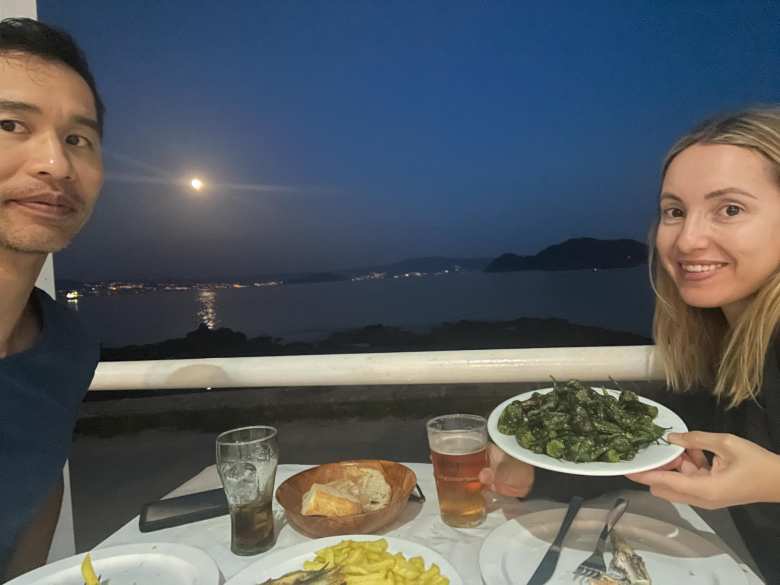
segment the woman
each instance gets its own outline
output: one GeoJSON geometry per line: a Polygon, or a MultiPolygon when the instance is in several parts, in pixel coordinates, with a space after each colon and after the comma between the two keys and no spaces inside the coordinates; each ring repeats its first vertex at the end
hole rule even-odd
{"type": "MultiPolygon", "coordinates": [[[[668,387],[682,395],[676,407],[691,428],[712,430],[670,435],[668,440],[685,448],[685,454],[664,468],[628,476],[632,480],[649,486],[652,493],[665,499],[710,509],[728,507],[742,536],[769,583],[780,583],[780,436],[780,194],[780,106],[754,109],[707,121],[682,138],[672,147],[664,162],[657,224],[652,231],[651,280],[656,297],[653,331],[657,349],[663,359],[668,387]]],[[[492,446],[490,467],[479,476],[488,487],[507,495],[545,494],[555,482],[554,474],[517,462],[492,446]]],[[[565,483],[591,496],[594,488],[606,486],[571,476],[565,483]]]]}

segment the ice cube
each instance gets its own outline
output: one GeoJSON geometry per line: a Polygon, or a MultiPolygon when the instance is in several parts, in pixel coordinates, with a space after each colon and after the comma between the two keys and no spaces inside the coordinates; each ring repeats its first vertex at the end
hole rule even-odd
{"type": "Polygon", "coordinates": [[[252,463],[246,462],[235,462],[224,465],[221,472],[224,487],[228,500],[231,505],[242,505],[250,503],[256,500],[259,494],[259,484],[256,467],[252,463]]]}

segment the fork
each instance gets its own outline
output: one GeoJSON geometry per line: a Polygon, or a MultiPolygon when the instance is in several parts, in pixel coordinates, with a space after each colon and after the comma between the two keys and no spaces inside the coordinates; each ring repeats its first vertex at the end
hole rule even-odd
{"type": "Polygon", "coordinates": [[[574,570],[574,577],[575,581],[579,577],[599,577],[603,575],[607,572],[603,555],[607,539],[610,533],[627,508],[628,502],[622,498],[618,498],[613,505],[607,516],[605,523],[600,535],[594,552],[574,570]]]}

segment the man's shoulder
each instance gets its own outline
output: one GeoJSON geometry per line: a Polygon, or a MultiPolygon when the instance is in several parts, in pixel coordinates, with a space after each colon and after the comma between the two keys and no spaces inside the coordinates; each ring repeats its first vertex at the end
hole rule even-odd
{"type": "Polygon", "coordinates": [[[42,323],[42,333],[45,346],[77,349],[93,353],[97,351],[98,343],[86,328],[77,314],[58,303],[43,290],[36,288],[33,292],[39,307],[42,323]]]}
{"type": "Polygon", "coordinates": [[[88,388],[99,359],[99,345],[80,322],[79,318],[68,309],[58,304],[47,293],[34,288],[31,299],[36,303],[41,322],[41,331],[35,344],[27,350],[14,354],[8,360],[0,360],[0,386],[5,386],[6,393],[0,393],[4,402],[3,408],[8,408],[8,401],[14,401],[23,412],[28,411],[30,401],[35,403],[41,417],[45,415],[42,409],[41,397],[49,397],[54,402],[76,410],[88,388]]]}
{"type": "Polygon", "coordinates": [[[44,329],[48,327],[76,329],[83,329],[81,322],[77,315],[72,311],[58,303],[48,293],[37,287],[33,289],[32,296],[37,304],[44,329]]]}

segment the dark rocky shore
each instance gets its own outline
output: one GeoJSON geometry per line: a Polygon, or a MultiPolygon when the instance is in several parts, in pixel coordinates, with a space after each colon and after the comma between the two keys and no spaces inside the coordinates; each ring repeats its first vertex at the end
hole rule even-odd
{"type": "Polygon", "coordinates": [[[653,343],[647,336],[570,323],[562,319],[546,318],[519,318],[511,321],[463,321],[443,323],[424,332],[417,332],[399,327],[377,324],[360,328],[335,332],[320,340],[309,342],[293,341],[267,336],[248,338],[245,334],[225,328],[211,330],[204,325],[180,338],[142,345],[132,345],[116,348],[102,348],[101,361],[121,361],[189,358],[371,353],[416,351],[465,350],[505,348],[641,345],[653,343]]]}

